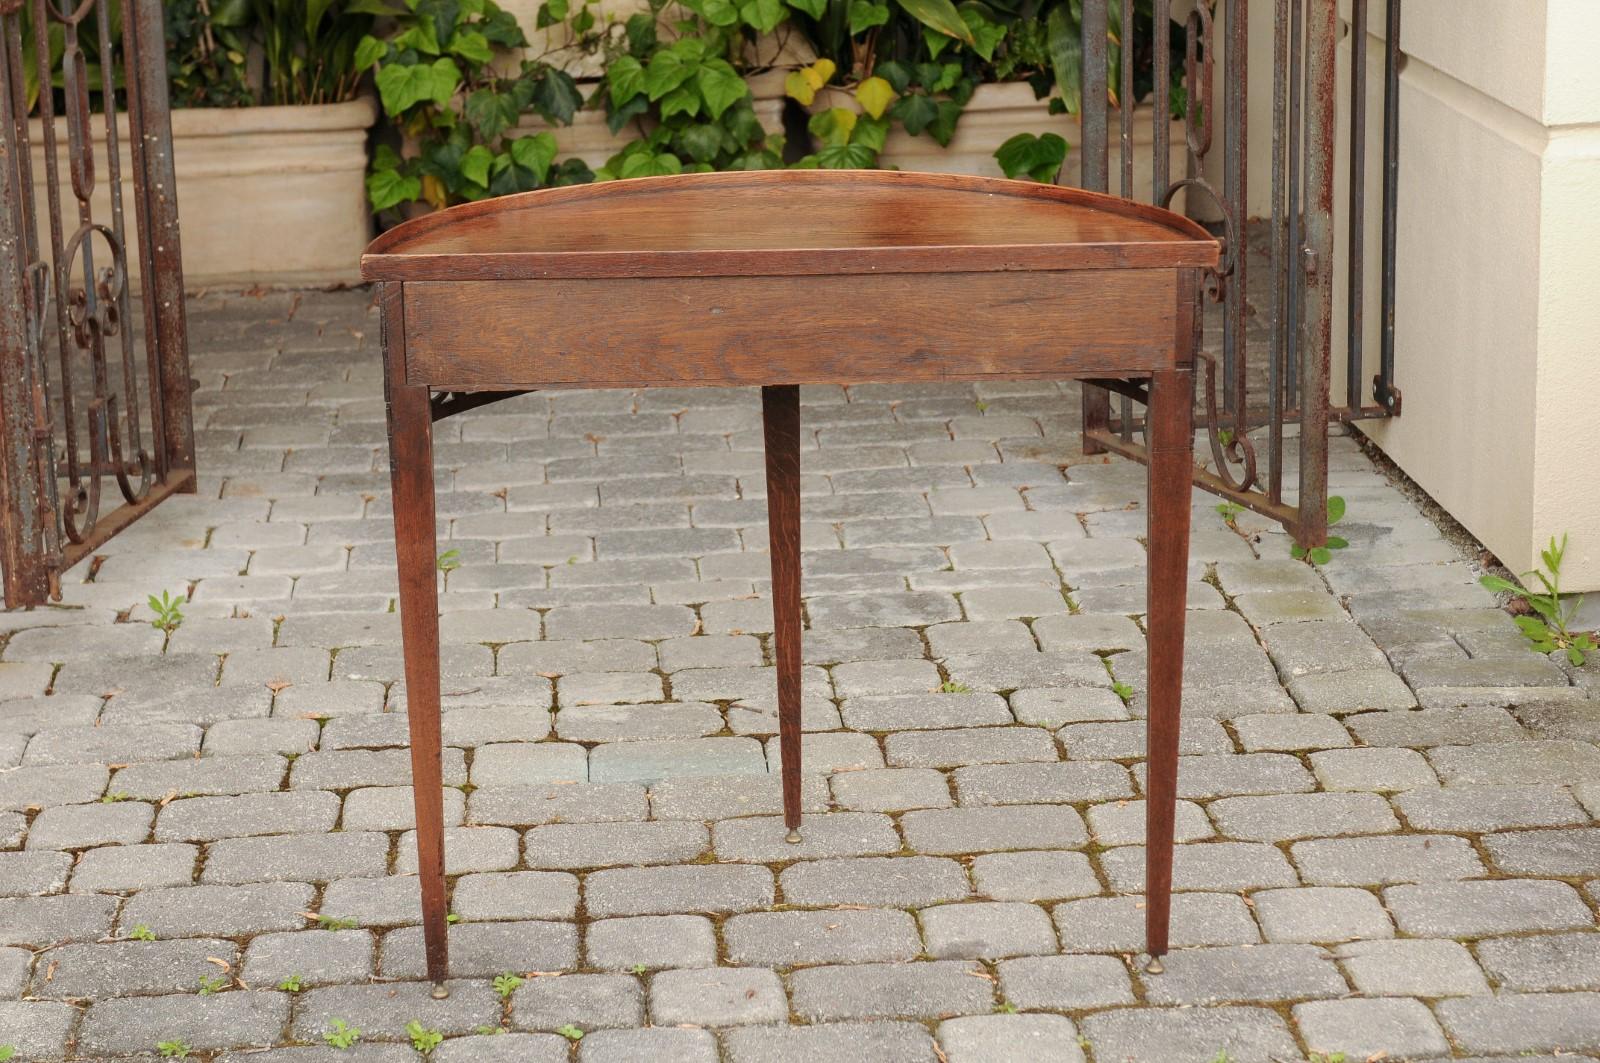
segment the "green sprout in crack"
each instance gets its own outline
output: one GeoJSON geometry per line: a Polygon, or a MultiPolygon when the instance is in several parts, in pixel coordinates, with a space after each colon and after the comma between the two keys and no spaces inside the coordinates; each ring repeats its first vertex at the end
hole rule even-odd
{"type": "Polygon", "coordinates": [[[642,963],[635,963],[630,969],[631,973],[637,976],[643,976],[647,970],[646,965],[642,963]]]}
{"type": "Polygon", "coordinates": [[[447,573],[461,567],[460,550],[452,548],[437,555],[436,562],[436,569],[442,573],[447,573]]]}
{"type": "Polygon", "coordinates": [[[174,631],[180,626],[184,619],[181,607],[184,600],[180,598],[173,598],[168,591],[163,590],[159,597],[153,594],[148,596],[147,603],[155,616],[151,623],[153,627],[168,633],[174,631]]]}
{"type": "Polygon", "coordinates": [[[323,1040],[333,1048],[342,1050],[349,1049],[359,1041],[362,1033],[360,1029],[348,1025],[344,1020],[336,1018],[331,1020],[331,1028],[323,1033],[323,1040]]]}
{"type": "Polygon", "coordinates": [[[947,680],[938,688],[938,692],[950,694],[964,694],[972,692],[972,688],[966,684],[951,680],[947,680]]]}
{"type": "Polygon", "coordinates": [[[1561,568],[1568,541],[1564,533],[1559,543],[1552,537],[1548,547],[1540,555],[1543,566],[1523,574],[1521,584],[1492,575],[1481,576],[1480,584],[1491,591],[1508,593],[1525,601],[1536,615],[1515,617],[1515,623],[1535,651],[1547,654],[1562,651],[1572,666],[1581,667],[1589,654],[1599,649],[1591,634],[1571,631],[1571,626],[1582,603],[1582,595],[1569,604],[1561,602],[1561,568]],[[1532,591],[1525,584],[1531,576],[1542,586],[1542,592],[1532,591]]]}
{"type": "Polygon", "coordinates": [[[336,917],[331,915],[318,913],[315,917],[319,929],[338,931],[358,928],[358,923],[356,919],[347,917],[336,917]]]}
{"type": "Polygon", "coordinates": [[[493,980],[493,988],[502,1000],[510,997],[524,982],[523,978],[512,972],[507,972],[497,976],[493,980]]]}
{"type": "Polygon", "coordinates": [[[1128,683],[1117,680],[1114,680],[1111,687],[1112,691],[1120,698],[1125,705],[1130,704],[1135,694],[1135,688],[1128,683]]]}
{"type": "Polygon", "coordinates": [[[1244,512],[1245,508],[1242,504],[1232,501],[1221,501],[1214,508],[1221,516],[1228,527],[1237,530],[1237,518],[1244,512]]]}
{"type": "Polygon", "coordinates": [[[203,976],[199,979],[197,993],[202,996],[212,995],[225,989],[231,984],[229,979],[219,976],[203,976]]]}
{"type": "Polygon", "coordinates": [[[420,1021],[413,1019],[406,1024],[405,1031],[410,1038],[414,1050],[425,1056],[429,1054],[442,1043],[444,1039],[442,1033],[437,1030],[424,1027],[420,1021]]]}
{"type": "Polygon", "coordinates": [[[580,1041],[584,1036],[584,1031],[579,1027],[570,1023],[557,1028],[555,1032],[573,1042],[580,1041]]]}
{"type": "Polygon", "coordinates": [[[297,973],[288,976],[278,983],[277,987],[279,990],[291,993],[299,993],[305,988],[304,977],[297,973]]]}
{"type": "Polygon", "coordinates": [[[189,1057],[191,1050],[187,1044],[179,1040],[160,1041],[156,1047],[162,1057],[166,1058],[183,1060],[189,1057]]]}
{"type": "Polygon", "coordinates": [[[134,940],[147,942],[156,940],[156,936],[147,925],[142,923],[136,925],[129,934],[130,939],[134,940]]]}
{"type": "MultiPolygon", "coordinates": [[[[1291,544],[1291,555],[1294,559],[1307,561],[1313,565],[1326,565],[1333,559],[1333,551],[1348,547],[1348,541],[1342,537],[1329,535],[1323,545],[1308,548],[1297,543],[1291,544]]],[[[1346,510],[1345,500],[1339,496],[1330,496],[1327,501],[1327,524],[1330,528],[1336,524],[1344,517],[1346,510]]]]}

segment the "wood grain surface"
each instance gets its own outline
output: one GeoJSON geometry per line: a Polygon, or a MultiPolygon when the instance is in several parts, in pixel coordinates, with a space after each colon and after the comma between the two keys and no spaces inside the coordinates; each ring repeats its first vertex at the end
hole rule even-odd
{"type": "Polygon", "coordinates": [[[800,286],[785,277],[660,278],[603,280],[406,282],[407,380],[443,389],[562,387],[706,386],[1044,378],[1146,374],[1174,359],[1175,270],[1134,270],[817,277],[800,286]]]}
{"type": "Polygon", "coordinates": [[[1219,244],[1195,223],[1177,214],[1110,196],[1029,182],[967,176],[881,171],[766,171],[682,175],[546,189],[451,208],[398,226],[373,241],[362,261],[367,280],[766,275],[1015,270],[1215,265],[1219,244]]]}

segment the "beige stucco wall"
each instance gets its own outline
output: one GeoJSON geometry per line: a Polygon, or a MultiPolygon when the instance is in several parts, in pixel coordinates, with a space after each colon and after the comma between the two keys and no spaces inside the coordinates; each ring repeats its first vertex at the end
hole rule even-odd
{"type": "MultiPolygon", "coordinates": [[[[1495,0],[1409,0],[1402,29],[1400,192],[1397,235],[1396,376],[1405,398],[1402,417],[1362,427],[1420,485],[1513,569],[1530,569],[1550,536],[1572,536],[1564,575],[1573,590],[1600,588],[1600,480],[1589,457],[1600,421],[1600,172],[1600,68],[1593,63],[1592,43],[1600,39],[1600,5],[1588,0],[1532,0],[1511,6],[1495,0]]],[[[1366,376],[1376,367],[1381,125],[1381,24],[1369,28],[1369,99],[1366,376]]],[[[1343,316],[1335,323],[1336,394],[1342,394],[1343,316]]],[[[1346,222],[1340,221],[1336,303],[1342,305],[1346,222]]],[[[1348,171],[1348,145],[1341,136],[1338,164],[1341,204],[1348,171]]],[[[1341,91],[1347,91],[1349,46],[1341,45],[1341,91]]]]}

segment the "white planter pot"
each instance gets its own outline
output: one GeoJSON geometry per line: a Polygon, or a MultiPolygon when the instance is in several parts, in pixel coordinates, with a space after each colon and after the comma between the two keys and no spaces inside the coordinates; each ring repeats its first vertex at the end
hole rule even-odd
{"type": "MultiPolygon", "coordinates": [[[[1080,119],[1074,115],[1050,115],[1046,100],[1037,99],[1027,83],[992,83],[979,86],[961,115],[949,146],[942,147],[927,133],[914,137],[897,125],[892,129],[880,154],[880,166],[900,169],[1004,177],[993,152],[1015,134],[1055,132],[1066,140],[1070,148],[1061,176],[1062,185],[1080,185],[1082,136],[1080,119]]],[[[1151,187],[1153,130],[1151,105],[1136,107],[1133,125],[1134,159],[1134,199],[1149,200],[1151,187]]],[[[1119,190],[1119,116],[1113,110],[1108,123],[1110,188],[1119,190]]],[[[1185,154],[1182,122],[1171,122],[1171,173],[1176,177],[1183,173],[1185,154]]],[[[835,87],[819,94],[812,111],[836,106],[860,110],[850,94],[835,87]]]]}
{"type": "MultiPolygon", "coordinates": [[[[365,98],[345,103],[312,106],[223,109],[179,109],[172,112],[173,143],[185,283],[188,288],[267,285],[306,286],[359,281],[359,258],[372,233],[364,186],[367,132],[378,114],[375,102],[365,98]]],[[[109,225],[111,215],[103,117],[93,116],[97,185],[91,201],[94,220],[109,225]]],[[[41,124],[35,118],[30,129],[41,238],[48,241],[48,209],[41,124]]],[[[123,204],[130,245],[134,227],[133,173],[125,114],[118,121],[123,204]]],[[[64,226],[68,234],[75,228],[76,208],[67,171],[66,122],[58,117],[56,127],[64,226]]],[[[138,253],[130,248],[127,266],[134,281],[139,273],[138,253]]]]}

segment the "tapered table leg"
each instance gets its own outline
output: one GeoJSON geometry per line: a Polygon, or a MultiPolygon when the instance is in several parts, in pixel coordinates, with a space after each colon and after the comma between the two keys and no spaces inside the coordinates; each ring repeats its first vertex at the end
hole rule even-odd
{"type": "Polygon", "coordinates": [[[776,663],[784,816],[790,842],[800,842],[801,770],[801,668],[802,652],[799,433],[799,387],[794,385],[762,387],[767,500],[774,617],[774,653],[776,663]]]}
{"type": "Polygon", "coordinates": [[[394,522],[415,811],[419,877],[427,971],[437,998],[447,996],[447,920],[444,858],[435,505],[429,389],[406,384],[401,284],[384,284],[382,302],[386,392],[394,522]]]}
{"type": "Polygon", "coordinates": [[[1192,423],[1192,370],[1186,367],[1156,372],[1150,381],[1147,428],[1149,455],[1147,626],[1148,672],[1146,874],[1147,950],[1151,957],[1149,972],[1161,973],[1161,959],[1168,947],[1184,636],[1193,454],[1192,423]]]}

